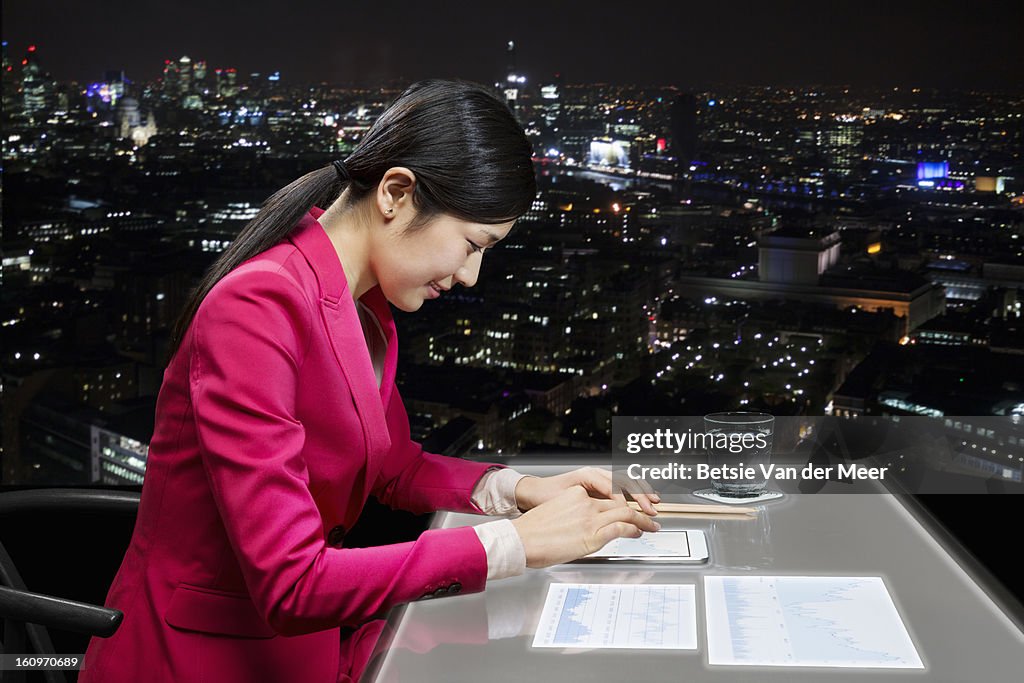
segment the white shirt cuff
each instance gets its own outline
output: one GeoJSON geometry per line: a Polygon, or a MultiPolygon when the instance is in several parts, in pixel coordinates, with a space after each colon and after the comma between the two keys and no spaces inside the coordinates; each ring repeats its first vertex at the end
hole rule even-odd
{"type": "Polygon", "coordinates": [[[487,581],[521,575],[525,571],[526,565],[525,549],[515,527],[509,519],[503,519],[477,525],[473,527],[486,553],[488,570],[487,581]]]}
{"type": "Polygon", "coordinates": [[[508,468],[487,470],[478,482],[471,496],[471,500],[484,514],[497,516],[510,515],[518,515],[519,511],[515,497],[515,488],[519,481],[526,476],[508,468]]]}

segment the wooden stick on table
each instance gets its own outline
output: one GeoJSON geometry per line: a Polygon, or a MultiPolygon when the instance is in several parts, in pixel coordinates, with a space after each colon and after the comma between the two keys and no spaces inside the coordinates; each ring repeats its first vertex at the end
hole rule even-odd
{"type": "MultiPolygon", "coordinates": [[[[753,515],[757,513],[757,508],[727,505],[705,504],[663,503],[658,503],[653,506],[660,513],[726,515],[753,515]]],[[[634,501],[628,501],[628,505],[635,510],[640,510],[639,505],[634,501]]]]}

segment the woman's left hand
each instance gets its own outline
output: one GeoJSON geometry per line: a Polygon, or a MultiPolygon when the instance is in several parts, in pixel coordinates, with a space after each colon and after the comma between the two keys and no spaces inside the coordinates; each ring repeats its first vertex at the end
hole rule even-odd
{"type": "MultiPolygon", "coordinates": [[[[583,487],[592,498],[621,500],[625,504],[625,498],[620,488],[613,483],[612,471],[596,467],[585,467],[558,475],[546,477],[525,476],[517,484],[515,490],[515,499],[520,510],[525,511],[533,508],[553,498],[569,488],[578,485],[583,487]]],[[[652,504],[660,502],[660,496],[654,492],[629,491],[630,495],[638,504],[643,512],[651,516],[658,514],[652,504]]]]}

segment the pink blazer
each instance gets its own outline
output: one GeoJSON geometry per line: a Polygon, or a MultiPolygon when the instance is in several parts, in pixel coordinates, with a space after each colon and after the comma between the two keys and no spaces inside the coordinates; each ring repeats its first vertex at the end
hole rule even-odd
{"type": "Polygon", "coordinates": [[[361,297],[380,322],[388,341],[384,375],[379,391],[360,323],[337,253],[316,218],[323,212],[314,208],[285,240],[239,266],[219,282],[204,299],[181,346],[164,373],[139,512],[132,540],[104,604],[125,612],[124,621],[113,638],[91,640],[80,679],[84,683],[190,682],[331,682],[346,680],[349,663],[340,658],[340,627],[357,625],[384,614],[394,605],[427,597],[482,591],[486,578],[486,554],[472,528],[429,530],[414,542],[364,549],[344,549],[344,538],[371,493],[392,507],[417,512],[445,509],[480,512],[470,501],[471,491],[489,466],[427,453],[410,440],[408,419],[395,385],[396,337],[389,306],[378,287],[361,297]]]}

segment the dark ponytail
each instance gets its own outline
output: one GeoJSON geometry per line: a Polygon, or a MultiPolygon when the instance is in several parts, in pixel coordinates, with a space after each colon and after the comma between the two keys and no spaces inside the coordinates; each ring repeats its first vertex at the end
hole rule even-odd
{"type": "Polygon", "coordinates": [[[393,102],[367,132],[353,153],[341,164],[331,164],[304,175],[272,195],[208,271],[192,294],[173,328],[167,362],[175,355],[201,302],[217,282],[237,266],[284,239],[313,205],[326,208],[347,188],[346,203],[351,206],[372,193],[387,170],[398,165],[409,168],[417,177],[413,200],[418,212],[409,229],[419,229],[440,213],[471,222],[495,224],[516,219],[528,210],[536,194],[531,146],[507,105],[484,87],[469,82],[432,80],[415,83],[393,102]]]}

